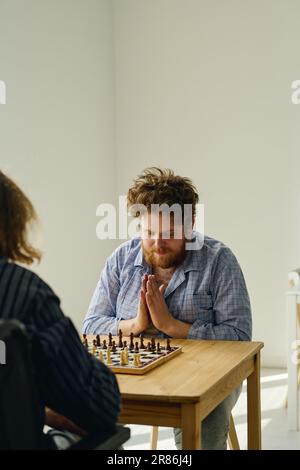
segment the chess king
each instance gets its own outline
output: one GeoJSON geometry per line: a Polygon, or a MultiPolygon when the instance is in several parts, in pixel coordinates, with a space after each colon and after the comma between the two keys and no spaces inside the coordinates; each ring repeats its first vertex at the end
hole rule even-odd
{"type": "MultiPolygon", "coordinates": [[[[84,323],[84,333],[97,334],[117,334],[119,327],[126,336],[132,332],[136,335],[156,332],[159,337],[218,340],[251,340],[251,307],[243,274],[236,258],[230,249],[221,242],[187,228],[194,227],[196,208],[199,198],[195,187],[190,179],[176,175],[170,169],[149,168],[136,178],[127,195],[128,206],[132,211],[133,215],[139,218],[140,235],[122,244],[108,259],[102,272],[91,301],[84,323]],[[182,209],[176,212],[164,209],[174,207],[182,209]]],[[[240,393],[240,387],[225,400],[202,422],[202,449],[226,449],[227,436],[231,411],[240,393]]],[[[181,429],[174,429],[177,448],[181,449],[181,429]]]]}

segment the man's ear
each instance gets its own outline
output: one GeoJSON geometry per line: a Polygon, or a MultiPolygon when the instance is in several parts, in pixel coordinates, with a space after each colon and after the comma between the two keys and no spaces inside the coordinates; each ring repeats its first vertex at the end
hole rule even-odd
{"type": "Polygon", "coordinates": [[[191,223],[186,223],[186,221],[185,220],[186,225],[184,227],[184,235],[187,240],[190,240],[192,237],[192,235],[195,223],[195,218],[193,215],[192,218],[191,223]]]}

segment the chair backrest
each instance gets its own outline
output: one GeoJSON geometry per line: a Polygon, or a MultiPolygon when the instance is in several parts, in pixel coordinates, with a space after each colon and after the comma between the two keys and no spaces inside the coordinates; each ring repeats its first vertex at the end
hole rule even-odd
{"type": "MultiPolygon", "coordinates": [[[[0,319],[0,450],[5,449],[13,450],[18,449],[32,449],[55,448],[51,438],[47,438],[43,433],[43,418],[40,414],[40,405],[34,379],[34,369],[31,359],[31,346],[25,327],[19,322],[15,320],[4,321],[0,319]]],[[[114,429],[103,429],[97,433],[88,436],[76,444],[69,449],[99,449],[103,450],[117,449],[130,438],[130,429],[118,426],[114,429]]]]}
{"type": "Polygon", "coordinates": [[[24,326],[16,320],[2,321],[0,323],[1,358],[0,363],[0,449],[38,449],[42,448],[43,436],[41,425],[41,418],[39,414],[39,404],[36,390],[34,384],[33,368],[30,355],[30,346],[24,326]]]}

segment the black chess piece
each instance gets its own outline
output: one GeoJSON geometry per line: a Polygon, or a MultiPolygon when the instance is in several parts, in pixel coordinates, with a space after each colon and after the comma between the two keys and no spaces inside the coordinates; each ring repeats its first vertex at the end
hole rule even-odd
{"type": "Polygon", "coordinates": [[[122,331],[120,328],[119,333],[119,340],[118,347],[121,348],[123,347],[122,334],[123,336],[122,331]]]}
{"type": "Polygon", "coordinates": [[[144,338],[142,334],[140,336],[140,349],[145,349],[144,340],[144,338]]]}
{"type": "Polygon", "coordinates": [[[96,341],[97,347],[101,347],[100,335],[98,333],[96,336],[96,341]]]}
{"type": "Polygon", "coordinates": [[[103,341],[103,349],[107,349],[107,346],[105,338],[103,341]]]}

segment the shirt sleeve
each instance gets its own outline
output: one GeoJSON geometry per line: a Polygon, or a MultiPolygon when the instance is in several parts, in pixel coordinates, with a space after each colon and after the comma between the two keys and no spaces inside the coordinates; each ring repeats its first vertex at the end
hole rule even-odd
{"type": "Polygon", "coordinates": [[[251,309],[249,297],[243,274],[239,265],[233,253],[227,248],[224,248],[218,257],[212,270],[211,285],[211,289],[213,304],[213,316],[214,322],[205,324],[199,319],[192,324],[188,334],[188,338],[193,339],[226,340],[251,340],[252,328],[251,309]]]}
{"type": "Polygon", "coordinates": [[[64,316],[60,308],[59,300],[50,288],[42,283],[37,296],[32,326],[34,330],[33,339],[33,357],[35,358],[39,391],[43,404],[70,419],[79,426],[89,432],[100,430],[106,428],[111,428],[116,424],[120,408],[120,394],[115,376],[109,368],[88,353],[82,344],[79,336],[70,319],[64,316]]]}
{"type": "Polygon", "coordinates": [[[91,300],[83,325],[83,333],[88,334],[106,334],[110,333],[114,335],[118,335],[118,327],[119,321],[116,317],[116,304],[118,295],[120,290],[119,273],[116,255],[114,252],[106,262],[91,300]]]}

